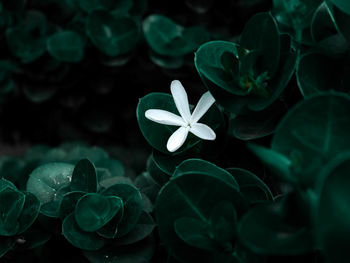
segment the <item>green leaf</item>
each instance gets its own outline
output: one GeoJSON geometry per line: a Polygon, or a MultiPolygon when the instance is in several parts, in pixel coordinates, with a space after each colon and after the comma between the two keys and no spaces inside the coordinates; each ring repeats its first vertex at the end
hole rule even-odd
{"type": "Polygon", "coordinates": [[[118,212],[108,223],[98,230],[97,231],[97,235],[98,233],[101,237],[108,238],[116,238],[117,235],[119,230],[118,228],[119,224],[123,218],[124,214],[124,205],[121,199],[120,200],[120,208],[118,211],[118,212]]]}
{"type": "Polygon", "coordinates": [[[97,9],[109,10],[113,7],[114,1],[112,0],[79,0],[77,1],[81,9],[88,13],[97,9]]]}
{"type": "Polygon", "coordinates": [[[84,196],[87,193],[80,191],[72,191],[70,192],[69,192],[64,195],[59,208],[59,216],[61,219],[62,220],[67,216],[73,212],[74,212],[76,204],[80,198],[84,196]]]}
{"type": "Polygon", "coordinates": [[[230,202],[226,201],[222,201],[216,205],[211,212],[210,219],[210,223],[213,230],[214,236],[216,240],[220,242],[224,245],[229,243],[234,242],[237,236],[237,215],[236,211],[234,207],[230,202]]]}
{"type": "Polygon", "coordinates": [[[204,221],[194,218],[186,217],[182,217],[175,220],[174,225],[174,229],[179,238],[180,238],[187,244],[193,247],[197,248],[212,251],[210,250],[215,250],[215,243],[212,237],[213,235],[211,231],[210,227],[207,222],[202,222],[204,221]]]}
{"type": "Polygon", "coordinates": [[[86,232],[80,229],[75,220],[75,218],[74,213],[69,214],[64,220],[62,224],[62,233],[67,240],[74,246],[84,250],[95,251],[101,249],[104,245],[104,240],[95,233],[93,232],[86,232]]]}
{"type": "MultiPolygon", "coordinates": [[[[169,138],[176,129],[176,127],[157,123],[150,120],[145,117],[146,110],[151,109],[162,109],[173,113],[179,115],[172,97],[171,95],[163,93],[151,93],[140,99],[137,108],[137,118],[140,129],[147,142],[154,148],[159,151],[166,154],[171,154],[166,147],[167,142],[169,138]]],[[[220,111],[214,104],[201,119],[201,123],[206,124],[214,130],[218,129],[223,121],[222,113],[220,111]]],[[[190,133],[185,143],[176,153],[177,154],[185,151],[197,144],[202,140],[190,133]]]]}
{"type": "Polygon", "coordinates": [[[16,186],[10,181],[4,178],[0,178],[0,191],[4,190],[6,188],[10,188],[14,190],[17,190],[16,186]]]}
{"type": "Polygon", "coordinates": [[[183,217],[196,219],[209,224],[213,208],[222,201],[227,201],[233,204],[239,215],[246,209],[247,205],[241,194],[229,183],[224,180],[218,179],[218,177],[198,172],[186,173],[172,178],[161,190],[156,201],[155,210],[155,214],[161,241],[172,253],[178,259],[185,262],[212,262],[216,260],[227,260],[227,255],[224,254],[224,249],[218,249],[214,252],[200,249],[188,246],[176,233],[174,229],[175,221],[183,217]]]}
{"type": "Polygon", "coordinates": [[[24,205],[25,201],[25,195],[21,192],[17,190],[13,189],[8,186],[0,191],[0,235],[5,236],[11,236],[16,234],[20,230],[20,225],[18,221],[24,205]]]}
{"type": "Polygon", "coordinates": [[[348,249],[346,245],[350,241],[349,237],[350,229],[350,217],[349,208],[350,195],[348,190],[349,188],[350,182],[348,174],[350,167],[350,157],[349,152],[337,155],[329,164],[325,166],[322,172],[320,183],[319,191],[320,197],[316,218],[316,234],[319,244],[323,251],[327,262],[335,262],[343,263],[347,262],[348,249]]]}
{"type": "MultiPolygon", "coordinates": [[[[232,53],[236,58],[240,58],[240,54],[245,49],[233,43],[225,41],[214,41],[208,42],[199,47],[195,55],[195,66],[203,82],[219,104],[223,106],[225,110],[237,114],[241,114],[249,110],[256,111],[260,111],[265,109],[277,100],[289,82],[294,72],[296,56],[290,49],[290,37],[284,34],[280,34],[280,57],[277,72],[272,76],[265,72],[258,72],[260,77],[266,74],[269,78],[265,83],[263,90],[269,95],[261,96],[248,91],[248,89],[241,87],[242,83],[237,81],[232,72],[224,68],[222,58],[223,54],[232,53]]],[[[251,51],[248,56],[252,56],[252,59],[258,59],[254,63],[259,61],[257,51],[251,51]]],[[[242,58],[248,59],[247,54],[242,58]]]]}
{"type": "MultiPolygon", "coordinates": [[[[155,154],[155,150],[153,150],[152,154],[147,161],[147,164],[146,168],[148,173],[159,186],[160,187],[164,185],[165,183],[169,181],[171,174],[168,174],[164,172],[156,162],[154,159],[155,154]]],[[[173,158],[161,153],[160,154],[157,150],[158,155],[163,155],[169,159],[172,160],[173,158]]],[[[177,157],[176,155],[175,158],[177,157]]]]}
{"type": "Polygon", "coordinates": [[[54,34],[49,37],[47,41],[47,48],[49,53],[56,59],[60,61],[69,62],[78,62],[82,60],[84,56],[84,49],[85,43],[82,37],[77,33],[73,31],[62,31],[54,34]]]}
{"type": "Polygon", "coordinates": [[[120,198],[123,200],[124,208],[124,212],[123,217],[121,221],[118,225],[117,237],[121,237],[129,233],[136,225],[142,212],[142,196],[137,188],[129,184],[124,184],[116,184],[102,191],[101,190],[101,194],[105,196],[115,196],[120,198]]]}
{"type": "Polygon", "coordinates": [[[347,40],[349,43],[350,41],[350,29],[348,26],[348,25],[350,21],[350,16],[342,11],[338,8],[334,6],[333,5],[332,12],[332,17],[335,21],[337,28],[343,35],[347,40]]]}
{"type": "Polygon", "coordinates": [[[17,234],[20,234],[27,230],[34,222],[37,218],[39,213],[41,204],[40,205],[40,200],[33,194],[29,192],[24,192],[25,198],[25,202],[21,213],[18,220],[20,226],[17,234]]]}
{"type": "Polygon", "coordinates": [[[74,165],[67,163],[49,163],[40,166],[33,170],[28,179],[27,184],[27,191],[32,193],[39,198],[42,203],[43,204],[47,203],[56,199],[56,191],[64,187],[68,186],[71,180],[73,171],[74,169],[74,165]]]}
{"type": "Polygon", "coordinates": [[[255,155],[259,157],[261,161],[265,164],[278,176],[292,183],[295,183],[299,180],[293,176],[292,171],[292,160],[286,156],[274,150],[261,146],[253,144],[248,144],[247,146],[255,155]]]}
{"type": "Polygon", "coordinates": [[[75,165],[72,177],[70,186],[72,191],[81,191],[94,193],[97,189],[97,178],[95,166],[87,159],[82,159],[75,165]]]}
{"type": "Polygon", "coordinates": [[[144,19],[143,24],[143,30],[146,41],[155,52],[161,55],[168,56],[182,56],[194,51],[198,48],[199,45],[209,40],[209,34],[204,28],[199,26],[186,28],[176,23],[172,20],[162,15],[153,14],[144,19]]]}
{"type": "Polygon", "coordinates": [[[97,10],[89,13],[86,23],[86,32],[93,44],[103,53],[109,56],[117,56],[122,55],[131,51],[136,45],[138,41],[140,33],[139,27],[135,21],[131,18],[126,16],[115,16],[105,11],[101,10],[97,10]]]}
{"type": "Polygon", "coordinates": [[[9,27],[6,31],[6,41],[9,48],[14,55],[20,59],[24,63],[28,63],[32,62],[37,59],[45,53],[46,49],[46,40],[47,22],[46,18],[42,13],[38,11],[30,10],[25,13],[23,18],[19,24],[13,27],[9,27]]]}
{"type": "Polygon", "coordinates": [[[237,168],[228,168],[227,171],[234,177],[238,184],[240,189],[240,192],[248,199],[251,204],[268,201],[273,201],[273,195],[269,187],[259,178],[251,172],[243,169],[237,168]]]}
{"type": "Polygon", "coordinates": [[[33,170],[28,179],[26,189],[29,193],[30,192],[35,195],[41,202],[41,212],[48,216],[53,217],[58,217],[59,206],[64,194],[68,191],[69,186],[74,168],[74,165],[66,163],[49,163],[40,166],[33,170]]]}
{"type": "Polygon", "coordinates": [[[292,207],[284,198],[276,203],[266,204],[261,204],[256,206],[243,216],[239,224],[239,228],[238,229],[240,241],[253,252],[258,254],[273,255],[298,255],[313,251],[314,247],[313,239],[310,227],[303,221],[305,217],[301,212],[299,207],[292,207]]]}
{"type": "Polygon", "coordinates": [[[339,60],[333,58],[324,54],[318,53],[305,54],[300,60],[296,74],[299,88],[303,96],[306,97],[316,94],[331,90],[339,90],[341,84],[341,80],[339,64],[339,60]]]}
{"type": "Polygon", "coordinates": [[[144,239],[151,234],[156,226],[156,225],[153,219],[148,213],[144,212],[142,212],[140,216],[136,226],[126,235],[122,237],[117,240],[117,244],[122,245],[130,245],[130,244],[138,242],[144,239]]]}
{"type": "Polygon", "coordinates": [[[291,27],[298,31],[309,27],[314,13],[316,9],[322,2],[322,0],[310,0],[306,1],[300,0],[273,0],[273,13],[279,22],[284,25],[291,27]]]}
{"type": "Polygon", "coordinates": [[[276,23],[273,17],[268,13],[260,13],[253,15],[246,24],[240,37],[240,45],[244,48],[249,50],[258,51],[261,55],[259,63],[259,69],[261,73],[267,71],[269,76],[273,76],[275,73],[279,64],[280,56],[280,38],[278,28],[276,23]]]}
{"type": "Polygon", "coordinates": [[[238,50],[239,46],[231,42],[225,41],[210,41],[200,46],[195,55],[195,65],[197,70],[201,77],[206,79],[230,93],[240,95],[246,94],[246,92],[240,89],[234,79],[230,76],[231,72],[227,72],[227,69],[223,68],[227,63],[222,64],[222,57],[224,54],[226,58],[230,53],[232,57],[238,57],[238,50]]]}
{"type": "Polygon", "coordinates": [[[231,117],[229,121],[228,133],[231,134],[238,139],[247,141],[261,138],[273,134],[278,123],[287,111],[286,105],[282,101],[277,101],[266,109],[261,111],[252,113],[250,111],[249,113],[231,117]]]}
{"type": "Polygon", "coordinates": [[[349,15],[350,15],[350,3],[348,1],[344,0],[330,0],[331,4],[332,3],[345,13],[349,15]]]}
{"type": "Polygon", "coordinates": [[[311,23],[311,35],[314,41],[318,42],[337,33],[335,21],[331,11],[327,3],[323,2],[316,10],[313,16],[311,23]]]}
{"type": "Polygon", "coordinates": [[[348,135],[350,131],[350,120],[345,117],[350,111],[350,98],[343,94],[332,92],[334,93],[326,93],[306,99],[294,106],[283,119],[280,123],[273,138],[271,146],[272,150],[276,151],[283,155],[292,161],[293,174],[298,180],[301,186],[313,187],[318,176],[320,169],[337,154],[350,149],[350,140],[344,140],[348,135]]]}
{"type": "Polygon", "coordinates": [[[237,182],[233,176],[230,173],[214,164],[204,160],[198,159],[188,159],[179,164],[176,168],[172,176],[173,178],[185,174],[203,174],[207,175],[212,176],[228,184],[238,191],[239,191],[239,186],[237,182]]]}
{"type": "Polygon", "coordinates": [[[122,206],[122,202],[120,198],[115,196],[106,197],[99,194],[91,193],[85,195],[79,199],[76,205],[74,213],[75,215],[75,219],[79,227],[84,231],[89,232],[93,232],[101,228],[105,225],[117,214],[119,210],[122,206]]]}

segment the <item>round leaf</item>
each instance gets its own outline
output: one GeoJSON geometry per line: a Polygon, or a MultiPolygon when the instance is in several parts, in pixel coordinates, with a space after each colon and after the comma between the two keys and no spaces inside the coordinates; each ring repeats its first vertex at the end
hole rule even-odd
{"type": "Polygon", "coordinates": [[[347,137],[350,131],[350,120],[344,116],[350,115],[350,98],[344,94],[332,93],[326,93],[316,96],[314,96],[299,103],[291,110],[287,114],[280,123],[272,140],[272,149],[282,154],[292,161],[292,166],[293,172],[301,185],[306,186],[313,187],[322,166],[340,152],[345,151],[350,149],[350,141],[342,139],[347,137]]]}
{"type": "Polygon", "coordinates": [[[27,184],[27,191],[32,193],[39,198],[43,205],[44,204],[56,200],[58,196],[57,196],[56,192],[62,188],[68,186],[71,180],[74,167],[74,165],[66,163],[49,163],[40,166],[33,170],[28,179],[27,184]]]}
{"type": "Polygon", "coordinates": [[[106,197],[99,194],[91,193],[92,194],[87,194],[80,198],[76,205],[74,213],[75,215],[75,219],[79,227],[84,231],[93,232],[99,229],[108,223],[118,212],[121,206],[120,198],[114,196],[112,197],[106,197]]]}
{"type": "Polygon", "coordinates": [[[70,186],[72,191],[96,192],[97,188],[97,178],[95,166],[87,159],[83,159],[78,162],[74,168],[71,180],[71,182],[70,186]]]}
{"type": "Polygon", "coordinates": [[[81,36],[77,33],[72,31],[63,31],[56,33],[48,38],[47,45],[48,52],[56,59],[60,61],[69,62],[78,62],[82,60],[84,55],[84,49],[85,43],[81,36]]]}
{"type": "Polygon", "coordinates": [[[267,185],[259,178],[254,174],[246,170],[238,168],[228,168],[227,171],[234,177],[238,184],[241,192],[252,204],[260,202],[271,201],[273,200],[273,195],[271,191],[267,185]]]}
{"type": "Polygon", "coordinates": [[[19,221],[20,227],[17,234],[20,234],[27,230],[34,222],[36,220],[40,210],[40,200],[33,194],[29,192],[24,192],[25,196],[25,202],[23,208],[18,221],[19,221]]]}
{"type": "Polygon", "coordinates": [[[74,212],[65,218],[62,224],[62,233],[67,240],[74,246],[79,248],[85,250],[95,251],[101,249],[104,245],[104,240],[95,233],[93,232],[86,232],[80,229],[75,220],[74,212]]]}
{"type": "Polygon", "coordinates": [[[130,51],[137,44],[139,37],[139,28],[135,21],[131,18],[127,17],[122,17],[114,16],[106,11],[100,10],[96,10],[89,14],[86,24],[86,28],[87,34],[93,43],[100,51],[109,56],[118,56],[126,53],[130,51]]]}
{"type": "Polygon", "coordinates": [[[290,209],[286,203],[283,200],[276,203],[268,204],[263,204],[256,206],[247,213],[241,220],[239,226],[239,236],[242,243],[255,253],[269,255],[296,255],[306,253],[313,250],[313,241],[310,228],[294,221],[296,220],[300,220],[301,215],[297,214],[299,211],[294,209],[290,209]],[[289,209],[294,212],[285,212],[289,209]],[[292,214],[294,219],[290,218],[292,214]]]}
{"type": "Polygon", "coordinates": [[[341,77],[339,73],[341,72],[338,65],[340,61],[323,54],[316,53],[312,53],[303,56],[300,60],[299,63],[296,76],[297,76],[298,85],[300,89],[303,96],[306,97],[333,89],[339,89],[341,85],[341,77]]]}
{"type": "Polygon", "coordinates": [[[269,76],[273,76],[275,73],[279,64],[280,56],[280,38],[278,28],[276,23],[273,17],[268,13],[258,13],[251,18],[246,24],[242,33],[240,37],[240,45],[244,48],[257,51],[261,54],[260,63],[261,63],[260,68],[261,72],[267,71],[269,76]]]}
{"type": "Polygon", "coordinates": [[[233,176],[230,173],[214,164],[204,160],[198,159],[188,159],[179,164],[175,170],[172,176],[172,177],[176,177],[185,174],[194,174],[192,173],[204,174],[212,176],[228,184],[234,188],[238,191],[239,191],[239,186],[237,182],[233,176]]]}
{"type": "Polygon", "coordinates": [[[0,235],[5,236],[10,236],[15,235],[18,231],[20,227],[18,220],[23,209],[25,201],[25,195],[21,192],[17,190],[11,188],[7,187],[0,191],[0,235]]]}
{"type": "Polygon", "coordinates": [[[73,212],[74,212],[76,204],[80,198],[84,196],[87,193],[80,191],[71,191],[73,192],[69,192],[64,195],[60,205],[59,212],[59,216],[62,220],[67,216],[73,212]]]}
{"type": "Polygon", "coordinates": [[[147,17],[143,22],[143,31],[147,42],[153,50],[157,53],[161,55],[168,56],[182,56],[189,53],[193,51],[201,44],[209,40],[209,35],[205,29],[201,27],[197,27],[185,28],[177,24],[170,19],[162,15],[155,15],[155,14],[147,17]]]}
{"type": "Polygon", "coordinates": [[[239,214],[246,209],[246,204],[241,195],[231,184],[210,175],[199,173],[186,173],[172,178],[161,190],[156,201],[155,214],[158,225],[158,229],[161,240],[167,248],[171,251],[174,256],[180,260],[188,262],[198,261],[203,262],[212,262],[216,260],[223,259],[223,251],[217,250],[215,252],[203,250],[193,247],[189,247],[176,233],[174,229],[175,221],[181,218],[186,217],[192,218],[209,223],[211,214],[214,207],[220,202],[225,200],[233,204],[236,208],[239,214]],[[168,212],[171,208],[171,213],[168,212]]]}
{"type": "Polygon", "coordinates": [[[117,237],[121,237],[129,233],[136,225],[142,212],[142,197],[138,189],[133,186],[129,184],[125,184],[121,183],[122,184],[116,184],[102,191],[101,194],[105,196],[115,196],[121,198],[123,201],[124,206],[124,210],[123,217],[121,221],[118,225],[117,237]]]}

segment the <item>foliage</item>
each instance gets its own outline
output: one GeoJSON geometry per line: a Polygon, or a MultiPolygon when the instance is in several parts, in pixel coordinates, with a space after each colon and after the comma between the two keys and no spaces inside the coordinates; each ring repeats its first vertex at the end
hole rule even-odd
{"type": "MultiPolygon", "coordinates": [[[[150,262],[185,263],[189,262],[258,263],[293,262],[348,263],[350,216],[349,210],[350,132],[349,58],[350,44],[350,4],[344,0],[316,0],[232,1],[186,0],[182,4],[155,4],[141,0],[63,0],[0,2],[0,34],[2,38],[0,68],[0,102],[4,117],[22,101],[30,108],[38,106],[43,116],[63,116],[62,112],[52,115],[63,103],[75,124],[68,128],[54,118],[31,123],[26,127],[29,134],[55,122],[56,146],[33,145],[21,156],[0,156],[0,260],[39,262],[145,263],[150,262]],[[192,112],[203,111],[199,122],[215,134],[212,141],[190,133],[192,112]],[[144,150],[148,156],[139,161],[139,169],[125,165],[124,159],[137,159],[135,152],[144,150]],[[166,89],[175,78],[181,80],[189,91],[175,94],[174,88],[166,89]],[[67,137],[84,139],[102,147],[74,143],[61,143],[67,137]],[[171,153],[167,145],[169,137],[181,140],[181,147],[171,153]],[[123,147],[117,158],[115,147],[128,145],[134,152],[131,157],[123,147]],[[200,94],[201,111],[194,107],[194,100],[200,94]],[[186,130],[185,138],[177,136],[178,126],[186,130]],[[145,115],[148,110],[158,110],[150,119],[145,115]],[[184,13],[176,9],[178,5],[186,6],[184,13]],[[64,250],[70,251],[73,256],[61,255],[64,250]],[[132,107],[132,115],[126,111],[126,105],[132,107]],[[57,17],[50,13],[53,9],[57,9],[57,17]]],[[[21,124],[20,119],[12,118],[13,122],[21,124]]]]}

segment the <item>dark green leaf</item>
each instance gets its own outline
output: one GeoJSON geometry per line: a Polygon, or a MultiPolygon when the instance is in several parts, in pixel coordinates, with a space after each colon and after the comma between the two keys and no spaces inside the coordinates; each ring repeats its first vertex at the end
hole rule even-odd
{"type": "Polygon", "coordinates": [[[33,61],[37,59],[45,53],[46,49],[46,30],[47,24],[46,17],[42,13],[38,11],[31,10],[26,12],[24,17],[19,25],[12,27],[8,28],[6,32],[6,39],[8,46],[13,54],[20,59],[24,63],[28,63],[33,61]]]}
{"type": "Polygon", "coordinates": [[[350,15],[350,5],[349,1],[345,0],[330,0],[331,4],[332,3],[345,13],[349,15],[350,15]]]}
{"type": "Polygon", "coordinates": [[[128,245],[142,240],[148,236],[152,233],[156,225],[153,219],[148,213],[144,212],[142,212],[140,216],[136,226],[126,235],[122,237],[117,240],[117,244],[122,245],[128,245]]]}
{"type": "Polygon", "coordinates": [[[74,246],[84,250],[95,251],[101,249],[104,245],[104,240],[95,233],[93,232],[86,232],[80,229],[75,220],[74,212],[65,218],[62,224],[62,233],[67,240],[74,246]]]}
{"type": "Polygon", "coordinates": [[[260,158],[261,161],[265,164],[278,176],[288,181],[293,183],[297,182],[297,178],[294,177],[292,173],[292,160],[286,156],[274,150],[257,145],[253,144],[248,144],[248,148],[256,155],[260,158]]]}
{"type": "Polygon", "coordinates": [[[69,62],[78,62],[82,60],[84,55],[84,48],[85,44],[83,39],[78,33],[71,31],[63,31],[56,33],[48,38],[47,45],[48,52],[56,59],[60,61],[69,62]]]}
{"type": "Polygon", "coordinates": [[[326,93],[316,96],[314,96],[299,103],[285,116],[277,128],[275,135],[272,141],[272,149],[283,155],[292,162],[293,173],[302,186],[306,186],[313,187],[321,168],[326,163],[338,153],[350,149],[350,141],[342,139],[347,137],[350,131],[350,120],[346,117],[350,112],[350,98],[344,94],[336,93],[326,93]]]}
{"type": "Polygon", "coordinates": [[[22,211],[18,220],[20,225],[20,227],[17,234],[20,234],[27,230],[34,222],[36,220],[40,210],[40,200],[33,194],[29,192],[24,192],[25,196],[25,202],[22,211]]]}
{"type": "Polygon", "coordinates": [[[316,9],[322,2],[322,0],[310,0],[306,1],[296,0],[273,0],[273,12],[278,21],[284,25],[291,27],[298,31],[309,27],[314,13],[316,9]]]}
{"type": "Polygon", "coordinates": [[[280,58],[280,38],[278,29],[275,21],[271,14],[267,13],[260,13],[253,16],[246,24],[240,38],[240,45],[245,48],[249,50],[258,51],[261,55],[259,63],[260,63],[259,67],[260,73],[267,71],[269,76],[273,76],[275,73],[279,64],[280,58]]]}
{"type": "Polygon", "coordinates": [[[13,189],[9,187],[7,187],[0,191],[0,235],[5,236],[11,236],[16,234],[20,230],[20,225],[18,221],[24,205],[25,201],[25,195],[21,192],[17,190],[13,189]]]}
{"type": "Polygon", "coordinates": [[[237,215],[236,211],[234,207],[230,202],[226,201],[222,201],[216,205],[211,212],[210,219],[210,223],[216,240],[224,245],[235,241],[237,234],[237,215]]]}
{"type": "Polygon", "coordinates": [[[56,200],[56,191],[69,185],[72,175],[74,169],[74,165],[66,163],[49,163],[40,166],[33,170],[28,179],[27,184],[27,191],[32,193],[37,196],[42,203],[43,204],[47,203],[51,201],[56,200]]]}
{"type": "Polygon", "coordinates": [[[62,221],[63,219],[74,211],[76,204],[80,198],[84,196],[87,193],[80,191],[71,191],[73,192],[69,192],[64,195],[60,205],[59,212],[59,217],[60,217],[62,221]]]}
{"type": "Polygon", "coordinates": [[[214,164],[204,160],[198,159],[189,159],[182,162],[182,163],[177,166],[172,176],[173,177],[182,176],[180,175],[187,174],[203,174],[207,175],[212,176],[228,184],[234,188],[238,191],[239,191],[239,186],[237,182],[233,176],[230,173],[214,164]]]}
{"type": "Polygon", "coordinates": [[[85,195],[79,199],[76,205],[74,213],[76,222],[80,228],[84,231],[89,232],[93,232],[101,228],[105,225],[117,214],[119,210],[122,206],[122,202],[120,198],[115,196],[106,197],[99,194],[91,193],[85,195]]]}
{"type": "Polygon", "coordinates": [[[86,28],[87,34],[95,46],[103,53],[109,56],[118,56],[126,53],[130,51],[134,48],[138,41],[139,37],[139,27],[133,19],[129,17],[122,17],[114,16],[106,11],[100,10],[96,10],[89,14],[87,19],[86,28]]]}
{"type": "Polygon", "coordinates": [[[99,9],[110,10],[112,7],[114,3],[114,1],[112,0],[79,0],[77,1],[81,9],[88,13],[97,9],[99,9]]]}
{"type": "Polygon", "coordinates": [[[76,165],[73,172],[70,186],[72,191],[81,191],[94,193],[97,189],[97,178],[95,166],[87,159],[81,159],[76,165]]]}
{"type": "Polygon", "coordinates": [[[143,22],[143,31],[147,42],[155,52],[161,55],[170,56],[182,56],[189,53],[194,51],[199,45],[209,40],[209,35],[205,29],[201,27],[194,27],[186,28],[176,23],[170,19],[162,15],[149,15],[143,22]]]}
{"type": "Polygon", "coordinates": [[[304,218],[299,210],[292,209],[283,199],[275,203],[267,204],[263,204],[256,206],[243,216],[240,222],[238,231],[241,242],[252,251],[259,254],[263,254],[267,255],[271,254],[276,255],[297,255],[312,251],[314,245],[311,230],[305,223],[301,222],[304,218]]]}
{"type": "Polygon", "coordinates": [[[222,254],[224,250],[219,249],[213,252],[202,250],[194,247],[190,247],[181,239],[177,235],[174,230],[174,222],[182,217],[193,218],[209,224],[211,214],[214,207],[221,201],[227,201],[233,204],[239,215],[245,210],[247,205],[239,192],[229,183],[214,176],[198,172],[191,173],[187,173],[174,177],[163,187],[158,196],[155,208],[155,214],[158,225],[159,233],[161,240],[177,259],[188,262],[198,261],[203,262],[212,262],[216,260],[227,260],[227,255],[222,254]]]}
{"type": "Polygon", "coordinates": [[[174,225],[174,229],[179,238],[180,238],[187,244],[193,247],[197,248],[212,251],[210,250],[215,250],[215,243],[213,239],[213,233],[211,232],[210,225],[206,222],[202,222],[204,221],[194,218],[186,217],[182,217],[175,220],[174,225]]]}
{"type": "Polygon", "coordinates": [[[40,166],[33,170],[28,179],[26,189],[29,193],[30,192],[35,195],[41,202],[41,212],[51,217],[58,217],[59,206],[64,194],[69,190],[69,185],[71,181],[72,175],[74,169],[74,165],[66,163],[49,163],[40,166]]]}
{"type": "Polygon", "coordinates": [[[297,75],[298,85],[304,98],[305,97],[327,91],[332,90],[339,89],[341,82],[340,72],[339,65],[339,60],[335,59],[324,54],[318,53],[305,54],[300,60],[298,67],[296,77],[297,75]]]}
{"type": "Polygon", "coordinates": [[[227,171],[234,177],[238,184],[240,189],[240,192],[248,199],[250,203],[254,204],[255,203],[267,201],[273,201],[273,195],[271,191],[267,185],[259,178],[251,172],[243,169],[237,168],[228,168],[227,171]]]}
{"type": "Polygon", "coordinates": [[[124,208],[124,212],[123,217],[121,221],[118,225],[117,237],[121,237],[129,233],[136,225],[142,212],[142,196],[137,188],[129,184],[124,184],[116,184],[102,191],[101,194],[105,196],[115,196],[120,198],[123,200],[124,208]]]}

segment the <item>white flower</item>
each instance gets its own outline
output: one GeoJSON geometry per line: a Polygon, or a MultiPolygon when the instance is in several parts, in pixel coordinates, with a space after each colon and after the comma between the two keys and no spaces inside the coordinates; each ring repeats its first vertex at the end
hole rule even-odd
{"type": "Polygon", "coordinates": [[[180,148],[184,144],[189,132],[204,140],[215,140],[216,136],[215,132],[208,126],[202,123],[197,123],[200,119],[208,110],[213,104],[215,100],[209,91],[203,94],[193,112],[191,116],[187,94],[180,81],[174,80],[171,84],[171,92],[176,106],[181,116],[175,114],[165,110],[157,109],[150,109],[145,112],[145,117],[148,119],[158,123],[167,125],[180,126],[169,138],[167,144],[167,149],[171,152],[173,152],[180,148]]]}

